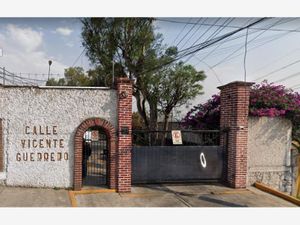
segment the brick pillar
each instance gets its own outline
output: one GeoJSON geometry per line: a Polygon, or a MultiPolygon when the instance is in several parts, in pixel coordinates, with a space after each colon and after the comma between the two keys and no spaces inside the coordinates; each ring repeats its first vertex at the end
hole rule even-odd
{"type": "Polygon", "coordinates": [[[221,134],[221,144],[225,144],[227,142],[227,150],[225,160],[226,158],[225,166],[227,164],[225,179],[229,186],[235,188],[246,188],[247,170],[247,149],[248,127],[249,98],[250,94],[250,88],[253,83],[247,82],[236,81],[217,88],[221,90],[220,126],[221,130],[228,129],[228,134],[221,134]],[[227,141],[224,141],[224,140],[227,135],[227,141]]]}
{"type": "Polygon", "coordinates": [[[118,105],[118,142],[117,153],[118,157],[117,160],[117,192],[131,192],[131,159],[132,139],[131,135],[132,127],[132,81],[127,78],[118,78],[117,81],[118,105]]]}

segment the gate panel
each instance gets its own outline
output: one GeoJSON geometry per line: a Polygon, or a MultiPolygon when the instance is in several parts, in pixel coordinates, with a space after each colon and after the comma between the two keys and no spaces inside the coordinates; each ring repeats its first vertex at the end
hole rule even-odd
{"type": "Polygon", "coordinates": [[[223,164],[223,148],[220,146],[134,146],[132,152],[132,183],[149,183],[172,182],[180,182],[210,180],[218,180],[222,178],[223,164]]]}
{"type": "Polygon", "coordinates": [[[107,184],[107,173],[108,175],[107,167],[108,161],[107,163],[107,158],[108,152],[107,137],[103,130],[93,128],[88,131],[85,135],[83,143],[83,161],[82,166],[83,185],[90,186],[99,186],[107,184]],[[92,138],[91,135],[95,130],[96,134],[96,137],[92,138]]]}

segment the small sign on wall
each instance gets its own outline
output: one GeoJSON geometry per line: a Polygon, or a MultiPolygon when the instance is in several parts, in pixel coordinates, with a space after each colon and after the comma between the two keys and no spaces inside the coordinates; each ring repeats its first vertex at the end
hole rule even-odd
{"type": "Polygon", "coordinates": [[[181,131],[179,130],[172,130],[172,143],[175,145],[182,145],[182,138],[181,131]]]}

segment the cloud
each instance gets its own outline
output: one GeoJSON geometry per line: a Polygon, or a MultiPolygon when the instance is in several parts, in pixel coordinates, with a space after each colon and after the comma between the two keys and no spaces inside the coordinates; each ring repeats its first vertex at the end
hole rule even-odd
{"type": "Polygon", "coordinates": [[[27,52],[30,52],[35,50],[39,47],[41,46],[42,42],[43,36],[42,32],[37,32],[30,28],[21,28],[11,24],[7,26],[7,34],[10,38],[10,41],[14,42],[14,44],[20,47],[27,52]]]}
{"type": "MultiPolygon", "coordinates": [[[[0,59],[0,66],[4,66],[8,71],[16,73],[47,74],[48,72],[48,61],[50,58],[53,62],[51,69],[51,73],[56,74],[64,74],[64,69],[68,67],[52,56],[47,54],[47,53],[43,48],[44,39],[43,38],[43,33],[30,27],[22,27],[14,25],[6,25],[0,32],[0,46],[3,50],[3,55],[0,59]]],[[[46,76],[40,75],[31,75],[30,79],[31,78],[42,79],[46,79],[46,76]]]]}
{"type": "Polygon", "coordinates": [[[73,31],[73,30],[67,27],[60,27],[56,29],[55,32],[60,34],[64,36],[69,36],[73,31]]]}

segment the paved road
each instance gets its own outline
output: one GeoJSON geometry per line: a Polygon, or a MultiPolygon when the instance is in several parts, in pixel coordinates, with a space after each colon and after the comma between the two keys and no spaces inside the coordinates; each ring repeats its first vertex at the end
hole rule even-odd
{"type": "MultiPolygon", "coordinates": [[[[79,207],[296,207],[293,204],[279,198],[263,192],[253,187],[251,187],[246,190],[236,190],[217,184],[191,184],[189,185],[158,185],[136,186],[132,188],[132,193],[125,194],[111,193],[84,194],[76,194],[75,197],[76,202],[79,207]]],[[[66,207],[71,206],[71,204],[67,190],[42,189],[38,188],[26,188],[6,187],[0,186],[0,207],[66,207]]]]}
{"type": "Polygon", "coordinates": [[[84,195],[76,195],[76,198],[78,206],[87,207],[91,206],[98,207],[177,207],[296,207],[296,205],[274,196],[261,191],[253,187],[251,187],[246,190],[239,190],[233,189],[217,184],[198,184],[194,185],[151,185],[136,187],[138,186],[132,188],[132,193],[127,194],[107,193],[84,195]]]}

